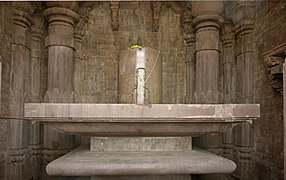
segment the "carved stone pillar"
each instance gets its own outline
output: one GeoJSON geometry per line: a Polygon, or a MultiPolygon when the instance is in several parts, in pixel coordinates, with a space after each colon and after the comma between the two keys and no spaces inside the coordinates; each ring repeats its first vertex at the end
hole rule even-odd
{"type": "MultiPolygon", "coordinates": [[[[251,1],[235,1],[230,3],[226,10],[226,16],[230,18],[234,24],[235,40],[235,57],[236,65],[235,69],[236,73],[235,86],[236,91],[235,96],[235,103],[253,103],[254,99],[254,72],[255,46],[255,42],[253,37],[253,33],[255,12],[255,2],[251,1]]],[[[239,178],[242,179],[248,178],[253,179],[254,174],[254,166],[252,157],[254,142],[254,136],[253,132],[252,125],[248,123],[240,124],[234,128],[235,136],[234,143],[236,147],[235,150],[235,156],[237,160],[238,167],[236,173],[239,178]]]]}
{"type": "MultiPolygon", "coordinates": [[[[192,2],[192,13],[195,17],[192,22],[195,28],[196,36],[196,74],[195,99],[195,103],[219,103],[220,98],[219,87],[219,69],[220,45],[220,31],[221,25],[225,19],[220,15],[223,11],[223,4],[221,1],[211,2],[192,2]]],[[[221,154],[222,142],[222,136],[221,132],[216,134],[203,136],[202,137],[194,138],[194,144],[201,147],[205,148],[217,154],[221,154]]]]}
{"type": "Polygon", "coordinates": [[[192,19],[192,17],[190,11],[184,11],[181,16],[181,24],[183,31],[184,38],[186,45],[186,61],[185,59],[186,67],[186,103],[189,104],[194,103],[195,82],[195,64],[195,37],[194,30],[191,23],[192,19]]]}
{"type": "Polygon", "coordinates": [[[23,109],[26,96],[27,89],[29,89],[28,83],[29,77],[29,65],[31,49],[31,34],[30,36],[31,26],[33,21],[31,16],[35,8],[33,3],[27,2],[13,2],[14,12],[13,16],[14,32],[12,46],[12,57],[11,70],[10,97],[11,101],[10,108],[10,116],[18,119],[10,120],[10,136],[8,148],[7,152],[6,171],[6,179],[30,179],[30,169],[28,161],[28,152],[29,136],[30,124],[26,121],[22,121],[23,115],[23,109]]]}
{"type": "MultiPolygon", "coordinates": [[[[32,40],[31,45],[31,68],[30,66],[31,72],[30,71],[31,78],[30,93],[29,102],[41,102],[41,72],[42,66],[44,66],[42,53],[43,39],[44,18],[39,14],[33,16],[34,23],[31,29],[32,40]]],[[[40,179],[41,173],[41,162],[42,158],[41,156],[42,142],[41,137],[42,139],[42,132],[41,134],[42,128],[40,123],[35,123],[37,124],[32,125],[30,136],[29,148],[31,153],[31,160],[30,158],[32,175],[33,179],[40,179]]]]}
{"type": "MultiPolygon", "coordinates": [[[[223,29],[224,29],[222,38],[223,52],[222,60],[223,78],[223,103],[234,103],[235,95],[235,73],[234,69],[235,67],[234,46],[234,34],[232,31],[233,26],[230,21],[229,22],[224,23],[224,25],[223,29]]],[[[228,158],[233,159],[232,153],[233,145],[233,132],[231,128],[230,130],[224,133],[223,134],[223,141],[224,153],[223,151],[224,156],[228,158]]]]}
{"type": "MultiPolygon", "coordinates": [[[[74,32],[74,26],[80,18],[75,11],[78,6],[77,2],[58,2],[45,2],[46,8],[47,8],[44,13],[48,20],[48,35],[45,40],[45,45],[48,51],[48,76],[47,91],[45,97],[45,102],[74,102],[74,91],[73,87],[74,71],[74,32]]],[[[44,139],[43,143],[44,151],[43,150],[44,158],[44,169],[46,164],[69,151],[74,145],[74,136],[60,133],[47,126],[44,126],[44,139]]]]}
{"type": "Polygon", "coordinates": [[[221,15],[223,6],[222,2],[212,2],[214,9],[211,9],[211,11],[205,11],[204,8],[211,6],[206,2],[192,2],[193,13],[196,17],[192,20],[195,27],[196,35],[196,82],[195,103],[219,103],[219,64],[220,44],[220,40],[219,36],[220,32],[220,28],[223,21],[223,17],[221,15]]]}
{"type": "MultiPolygon", "coordinates": [[[[47,9],[44,11],[44,15],[48,18],[48,31],[49,35],[47,36],[45,41],[45,45],[48,49],[48,84],[46,96],[45,98],[50,102],[74,102],[73,81],[73,71],[74,65],[73,61],[74,41],[74,25],[79,19],[79,15],[68,7],[69,2],[63,2],[62,8],[60,2],[56,3],[46,2],[47,9]],[[63,8],[66,6],[67,8],[63,8]]],[[[78,2],[70,2],[71,6],[78,2]]]]}

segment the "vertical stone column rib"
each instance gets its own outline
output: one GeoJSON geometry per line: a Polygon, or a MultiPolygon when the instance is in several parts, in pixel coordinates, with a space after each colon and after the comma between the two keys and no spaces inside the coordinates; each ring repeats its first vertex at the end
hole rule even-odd
{"type": "MultiPolygon", "coordinates": [[[[253,1],[232,1],[226,9],[226,16],[230,18],[234,24],[235,42],[234,55],[235,53],[235,103],[253,103],[254,99],[254,74],[255,44],[253,35],[255,12],[256,14],[256,3],[253,1]]],[[[254,145],[254,137],[252,125],[248,123],[240,124],[234,128],[234,156],[238,164],[238,168],[235,173],[241,179],[255,178],[255,172],[253,155],[254,145]]]]}
{"type": "MultiPolygon", "coordinates": [[[[223,52],[222,62],[223,74],[223,103],[228,103],[226,104],[234,103],[235,97],[235,81],[234,83],[235,78],[234,63],[235,63],[234,50],[234,44],[235,40],[234,38],[234,34],[232,30],[233,26],[230,22],[225,22],[223,28],[223,34],[222,38],[223,52]]],[[[232,150],[234,145],[233,142],[233,130],[231,129],[224,133],[223,134],[223,141],[224,153],[223,151],[224,156],[228,158],[233,159],[233,154],[232,150]]]]}
{"type": "Polygon", "coordinates": [[[7,151],[6,164],[6,171],[5,175],[6,179],[30,179],[30,171],[28,159],[29,157],[28,149],[29,139],[30,124],[26,121],[21,120],[23,117],[23,111],[24,103],[27,97],[26,92],[30,91],[29,90],[29,68],[31,48],[31,25],[33,24],[33,20],[31,16],[34,10],[32,3],[28,2],[12,2],[13,8],[13,16],[14,32],[12,44],[12,51],[11,74],[10,93],[11,103],[9,108],[10,110],[10,116],[14,117],[19,119],[9,121],[10,130],[9,128],[10,137],[7,151]]]}
{"type": "Polygon", "coordinates": [[[186,71],[186,97],[185,102],[188,104],[194,103],[195,82],[196,77],[195,76],[195,67],[196,63],[195,58],[195,35],[194,30],[191,23],[192,21],[192,17],[189,10],[186,11],[185,10],[181,16],[181,24],[183,32],[185,42],[186,46],[185,48],[186,50],[186,57],[185,61],[186,71]]]}
{"type": "MultiPolygon", "coordinates": [[[[30,70],[31,68],[30,76],[31,76],[29,102],[41,102],[41,71],[43,64],[42,52],[43,34],[44,18],[39,15],[34,15],[33,18],[34,22],[35,22],[31,29],[32,40],[31,45],[31,57],[30,70]]],[[[42,159],[41,155],[42,143],[41,136],[42,138],[42,125],[39,123],[37,123],[33,125],[32,124],[30,136],[29,147],[31,158],[30,157],[32,175],[33,179],[40,179],[41,175],[41,163],[42,159]]]]}

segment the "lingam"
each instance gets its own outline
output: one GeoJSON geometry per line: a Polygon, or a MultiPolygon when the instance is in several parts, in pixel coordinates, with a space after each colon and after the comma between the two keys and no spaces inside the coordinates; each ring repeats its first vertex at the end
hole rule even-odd
{"type": "Polygon", "coordinates": [[[122,50],[119,55],[119,104],[92,104],[70,103],[25,103],[25,117],[33,121],[39,121],[46,124],[60,132],[72,134],[77,134],[91,137],[89,147],[82,146],[48,164],[46,171],[50,176],[89,176],[95,179],[99,176],[123,176],[156,175],[187,175],[196,174],[221,173],[232,173],[236,168],[236,164],[232,161],[205,151],[192,147],[192,137],[210,133],[223,132],[242,122],[250,122],[260,116],[259,104],[162,104],[161,59],[159,51],[151,48],[140,47],[122,50]]]}

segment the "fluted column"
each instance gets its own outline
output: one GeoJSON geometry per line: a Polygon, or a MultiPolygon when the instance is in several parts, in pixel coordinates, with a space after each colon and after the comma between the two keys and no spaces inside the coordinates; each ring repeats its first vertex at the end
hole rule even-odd
{"type": "Polygon", "coordinates": [[[192,17],[190,11],[188,10],[189,11],[184,11],[182,15],[181,16],[181,24],[183,31],[184,38],[186,46],[186,57],[185,61],[186,65],[186,103],[189,104],[194,103],[195,82],[195,62],[195,35],[194,30],[191,23],[192,21],[192,17]]]}
{"type": "MultiPolygon", "coordinates": [[[[195,99],[195,103],[220,103],[219,80],[219,68],[220,48],[221,44],[220,39],[220,31],[224,18],[220,15],[223,11],[223,4],[221,1],[209,2],[197,1],[192,3],[192,13],[195,17],[192,22],[195,28],[196,40],[196,74],[195,99]]],[[[194,139],[194,144],[201,147],[205,148],[217,154],[221,154],[222,146],[222,136],[221,132],[216,134],[208,135],[199,137],[194,139]]]]}
{"type": "Polygon", "coordinates": [[[18,119],[10,120],[10,131],[9,129],[10,136],[8,148],[7,152],[6,171],[5,175],[7,180],[18,179],[30,179],[28,157],[28,150],[29,138],[30,124],[26,121],[21,120],[23,117],[23,110],[24,104],[26,97],[26,93],[29,88],[29,65],[31,50],[31,36],[30,34],[33,21],[31,16],[35,8],[32,3],[28,2],[12,2],[14,10],[13,18],[14,30],[12,46],[12,57],[11,70],[10,97],[11,101],[10,108],[10,116],[18,119]]]}
{"type": "MultiPolygon", "coordinates": [[[[43,43],[43,38],[44,18],[38,14],[33,16],[34,23],[31,29],[32,40],[31,43],[31,61],[30,65],[31,73],[30,71],[31,78],[30,89],[29,102],[41,102],[41,72],[42,66],[44,66],[42,49],[43,43]]],[[[29,145],[29,149],[31,153],[31,160],[30,158],[32,175],[33,179],[40,179],[41,173],[41,162],[42,156],[41,158],[42,139],[41,141],[42,135],[42,123],[37,123],[32,125],[31,129],[29,145]]]]}
{"type": "MultiPolygon", "coordinates": [[[[48,23],[48,35],[45,40],[45,46],[48,51],[48,74],[47,91],[45,97],[45,102],[74,102],[74,91],[73,87],[74,71],[74,33],[74,26],[77,22],[79,18],[78,14],[75,11],[78,5],[76,1],[70,2],[58,2],[45,2],[46,8],[43,15],[46,16],[48,23]]],[[[44,125],[44,136],[43,145],[44,163],[43,168],[45,168],[46,164],[58,157],[64,154],[73,148],[74,144],[74,136],[60,133],[49,127],[44,125]]],[[[45,169],[43,169],[44,173],[45,169]]]]}

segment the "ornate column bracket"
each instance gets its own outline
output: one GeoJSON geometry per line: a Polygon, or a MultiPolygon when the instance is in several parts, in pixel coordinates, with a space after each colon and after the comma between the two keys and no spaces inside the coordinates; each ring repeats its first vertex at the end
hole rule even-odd
{"type": "Polygon", "coordinates": [[[114,2],[110,2],[111,16],[111,23],[112,31],[118,31],[119,29],[119,21],[118,23],[119,14],[120,2],[118,1],[112,1],[114,2]]]}
{"type": "Polygon", "coordinates": [[[152,27],[152,31],[154,32],[158,32],[159,28],[159,23],[160,13],[162,5],[162,2],[151,2],[152,14],[153,22],[152,27]]]}
{"type": "Polygon", "coordinates": [[[31,15],[32,14],[34,10],[31,3],[17,2],[13,2],[14,11],[13,16],[13,24],[18,28],[15,28],[16,32],[14,36],[13,37],[13,44],[20,45],[24,46],[29,49],[31,48],[30,38],[29,34],[30,34],[32,24],[34,23],[32,18],[31,15]]]}
{"type": "Polygon", "coordinates": [[[192,19],[191,12],[188,10],[184,11],[183,12],[181,15],[180,21],[182,29],[185,42],[187,46],[190,46],[190,44],[195,42],[195,38],[194,29],[192,26],[192,22],[193,18],[192,19]]]}
{"type": "Polygon", "coordinates": [[[283,95],[283,65],[285,57],[284,53],[286,50],[286,43],[285,43],[268,51],[263,54],[264,60],[267,64],[268,68],[270,83],[273,88],[282,95],[283,95]]]}
{"type": "Polygon", "coordinates": [[[75,25],[74,30],[74,37],[76,41],[81,42],[84,35],[85,35],[86,29],[86,25],[89,19],[90,7],[79,7],[79,8],[77,12],[79,16],[79,22],[75,25]]]}

